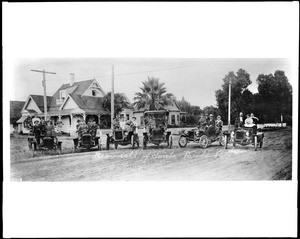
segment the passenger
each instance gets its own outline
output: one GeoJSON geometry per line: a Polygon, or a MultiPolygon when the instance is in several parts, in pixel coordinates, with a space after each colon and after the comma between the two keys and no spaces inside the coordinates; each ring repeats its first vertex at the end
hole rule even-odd
{"type": "Polygon", "coordinates": [[[124,130],[125,130],[125,124],[126,126],[125,118],[123,117],[120,118],[120,123],[119,124],[121,129],[124,130]]]}
{"type": "Polygon", "coordinates": [[[58,141],[54,126],[53,125],[51,120],[49,120],[48,119],[47,124],[45,127],[45,135],[46,137],[50,137],[54,139],[57,144],[58,141]]]}
{"type": "Polygon", "coordinates": [[[91,125],[89,131],[94,139],[95,135],[96,136],[98,128],[99,129],[100,129],[98,125],[97,125],[95,120],[93,120],[92,122],[91,120],[91,125]]]}
{"type": "Polygon", "coordinates": [[[40,126],[41,136],[44,136],[46,132],[46,121],[42,118],[40,122],[40,126]]]}
{"type": "Polygon", "coordinates": [[[120,123],[118,119],[119,118],[114,117],[116,118],[113,118],[113,123],[112,121],[113,127],[114,131],[115,130],[120,128],[120,123]]]}
{"type": "Polygon", "coordinates": [[[244,126],[247,127],[253,127],[254,126],[253,121],[249,114],[247,114],[246,117],[244,126]]]}
{"type": "Polygon", "coordinates": [[[217,117],[217,120],[215,121],[216,133],[217,134],[221,133],[222,132],[223,120],[222,122],[221,117],[219,114],[217,117]]]}
{"type": "Polygon", "coordinates": [[[88,125],[83,121],[82,121],[78,129],[78,140],[80,141],[82,137],[82,135],[88,132],[88,125]]]}
{"type": "Polygon", "coordinates": [[[209,119],[207,123],[208,126],[215,126],[215,123],[214,116],[215,115],[211,114],[209,115],[209,119]]]}
{"type": "Polygon", "coordinates": [[[77,132],[79,127],[81,123],[81,120],[79,119],[78,118],[76,128],[76,132],[77,132]]]}
{"type": "Polygon", "coordinates": [[[252,112],[250,116],[252,119],[254,124],[257,124],[259,120],[257,117],[256,118],[252,112]]]}
{"type": "Polygon", "coordinates": [[[208,119],[207,126],[208,126],[207,129],[208,134],[211,136],[215,135],[215,124],[214,115],[212,114],[209,115],[209,121],[208,119]]]}

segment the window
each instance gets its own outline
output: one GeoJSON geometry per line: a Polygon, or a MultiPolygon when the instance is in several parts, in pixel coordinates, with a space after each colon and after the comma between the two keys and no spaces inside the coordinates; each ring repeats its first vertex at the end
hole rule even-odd
{"type": "Polygon", "coordinates": [[[92,90],[92,96],[97,96],[97,91],[96,90],[92,90]]]}
{"type": "Polygon", "coordinates": [[[66,91],[65,90],[61,90],[60,93],[60,99],[64,100],[66,97],[66,91]]]}
{"type": "Polygon", "coordinates": [[[175,115],[172,115],[171,118],[171,124],[174,125],[175,125],[175,115]]]}
{"type": "Polygon", "coordinates": [[[129,120],[129,114],[126,114],[126,119],[129,120]]]}
{"type": "Polygon", "coordinates": [[[179,123],[179,115],[177,115],[177,123],[179,123]]]}

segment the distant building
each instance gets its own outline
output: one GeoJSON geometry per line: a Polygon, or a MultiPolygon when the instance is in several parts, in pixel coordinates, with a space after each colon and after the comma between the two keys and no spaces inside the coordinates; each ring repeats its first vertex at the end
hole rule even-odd
{"type": "MultiPolygon", "coordinates": [[[[62,122],[62,131],[69,133],[74,132],[76,129],[77,119],[88,121],[93,118],[99,124],[101,124],[101,120],[106,120],[106,116],[110,114],[110,112],[105,111],[102,106],[102,97],[106,94],[95,79],[77,82],[76,83],[74,77],[71,76],[70,83],[61,85],[57,91],[55,92],[53,96],[47,96],[47,107],[48,117],[55,123],[62,122]]],[[[44,116],[44,110],[43,95],[29,95],[21,111],[22,117],[17,122],[19,125],[18,130],[19,132],[28,133],[25,120],[29,116],[44,116]]]]}

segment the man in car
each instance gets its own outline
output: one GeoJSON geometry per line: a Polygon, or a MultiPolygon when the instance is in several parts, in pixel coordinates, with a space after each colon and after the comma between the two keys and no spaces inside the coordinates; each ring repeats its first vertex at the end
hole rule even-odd
{"type": "Polygon", "coordinates": [[[200,118],[198,122],[198,128],[204,130],[206,130],[207,125],[207,121],[203,113],[202,115],[201,113],[200,118]]]}
{"type": "Polygon", "coordinates": [[[215,135],[215,124],[214,115],[212,114],[209,115],[209,121],[208,119],[207,124],[208,128],[207,129],[208,133],[210,136],[215,135]]]}
{"type": "Polygon", "coordinates": [[[92,123],[91,124],[89,130],[89,131],[94,139],[95,135],[96,137],[97,131],[99,128],[99,126],[97,125],[95,120],[94,120],[90,122],[92,123]]]}
{"type": "Polygon", "coordinates": [[[82,121],[78,129],[78,140],[80,141],[82,137],[82,135],[88,132],[88,125],[83,121],[82,121]]]}

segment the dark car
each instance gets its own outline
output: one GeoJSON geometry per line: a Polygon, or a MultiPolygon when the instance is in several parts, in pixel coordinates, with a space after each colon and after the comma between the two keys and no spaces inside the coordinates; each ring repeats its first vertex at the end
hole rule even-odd
{"type": "Polygon", "coordinates": [[[201,128],[196,128],[186,131],[181,132],[181,134],[178,143],[181,148],[186,147],[189,141],[190,142],[198,143],[201,148],[205,148],[209,146],[214,142],[219,142],[220,145],[223,146],[225,142],[224,137],[222,134],[217,132],[214,126],[207,126],[209,127],[201,128]]]}
{"type": "Polygon", "coordinates": [[[224,132],[225,140],[225,149],[227,149],[229,141],[230,142],[231,142],[233,146],[236,146],[236,144],[243,145],[241,146],[249,145],[253,145],[255,150],[256,151],[258,147],[262,148],[264,135],[263,133],[257,131],[257,127],[255,126],[253,127],[240,127],[233,129],[235,130],[230,133],[227,131],[228,132],[224,132]]]}
{"type": "Polygon", "coordinates": [[[47,136],[43,136],[43,134],[40,138],[40,142],[39,145],[36,138],[31,132],[28,136],[28,146],[32,153],[32,157],[34,157],[37,150],[38,151],[43,151],[41,152],[49,151],[53,150],[59,154],[61,154],[62,150],[62,142],[57,140],[55,137],[47,136]]]}
{"type": "Polygon", "coordinates": [[[84,149],[91,150],[89,149],[97,147],[98,150],[101,150],[101,142],[100,135],[99,137],[100,132],[98,129],[96,135],[92,135],[94,134],[88,132],[82,134],[80,139],[77,137],[73,139],[74,145],[74,152],[78,151],[76,150],[84,149]]]}
{"type": "Polygon", "coordinates": [[[146,149],[148,143],[150,143],[158,146],[162,143],[167,143],[168,148],[172,148],[172,136],[170,131],[168,131],[166,126],[167,124],[168,115],[168,111],[162,110],[158,110],[156,111],[148,111],[144,112],[144,122],[145,128],[143,134],[143,149],[146,149]]]}
{"type": "Polygon", "coordinates": [[[139,147],[139,139],[138,134],[135,134],[136,126],[132,125],[130,125],[130,130],[124,130],[120,128],[119,127],[113,130],[112,135],[107,134],[106,149],[109,150],[110,148],[110,144],[114,144],[116,150],[118,147],[118,145],[126,146],[127,145],[131,145],[132,149],[136,148],[134,147],[139,147]]]}

